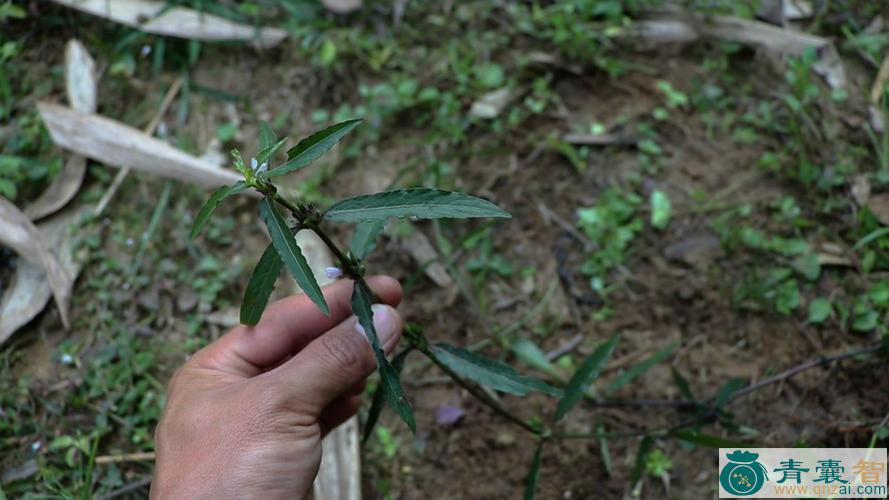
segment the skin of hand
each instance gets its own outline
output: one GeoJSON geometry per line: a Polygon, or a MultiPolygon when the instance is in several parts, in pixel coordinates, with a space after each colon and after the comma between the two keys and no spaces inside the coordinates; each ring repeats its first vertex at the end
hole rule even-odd
{"type": "MultiPolygon", "coordinates": [[[[332,313],[327,317],[304,295],[292,296],[269,305],[256,327],[239,326],[192,356],[174,375],[169,385],[167,405],[156,431],[156,468],[151,490],[152,499],[306,498],[320,465],[322,436],[357,412],[366,378],[377,366],[369,343],[351,310],[352,281],[342,280],[322,290],[332,313]]],[[[378,275],[367,282],[384,304],[373,305],[375,327],[386,352],[391,354],[401,336],[403,324],[395,308],[403,295],[398,281],[378,275]]]]}

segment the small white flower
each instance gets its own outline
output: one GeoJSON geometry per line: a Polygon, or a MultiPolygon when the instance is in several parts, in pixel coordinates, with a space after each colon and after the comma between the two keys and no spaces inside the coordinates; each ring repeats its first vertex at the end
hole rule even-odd
{"type": "Polygon", "coordinates": [[[257,162],[256,158],[251,158],[251,169],[254,171],[256,171],[258,167],[258,160],[257,162]]]}
{"type": "Polygon", "coordinates": [[[325,267],[325,274],[328,279],[336,279],[342,276],[343,272],[340,268],[336,267],[325,267]]]}
{"type": "Polygon", "coordinates": [[[42,442],[40,441],[36,441],[31,444],[31,446],[32,452],[36,452],[42,448],[42,442]]]}
{"type": "Polygon", "coordinates": [[[62,364],[68,365],[73,364],[74,360],[73,356],[67,353],[65,353],[61,355],[60,360],[62,364]]]}
{"type": "Polygon", "coordinates": [[[143,45],[141,49],[141,53],[142,57],[147,57],[152,52],[152,48],[150,45],[146,44],[147,45],[143,45]]]}
{"type": "Polygon", "coordinates": [[[269,166],[268,162],[263,162],[256,171],[257,173],[261,173],[267,171],[269,166]]]}

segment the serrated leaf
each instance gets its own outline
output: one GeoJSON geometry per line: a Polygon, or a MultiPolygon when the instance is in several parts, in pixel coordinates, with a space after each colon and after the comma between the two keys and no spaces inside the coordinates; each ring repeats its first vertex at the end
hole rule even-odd
{"type": "Polygon", "coordinates": [[[673,436],[690,443],[711,448],[745,448],[756,447],[755,444],[723,438],[718,436],[714,436],[690,431],[680,431],[672,432],[673,436]]]}
{"type": "Polygon", "coordinates": [[[263,121],[260,124],[259,147],[260,150],[264,150],[269,147],[273,145],[277,140],[275,132],[267,122],[263,121]]]}
{"type": "Polygon", "coordinates": [[[416,217],[423,219],[492,217],[511,218],[510,214],[489,201],[461,193],[425,188],[416,188],[412,189],[396,190],[344,199],[331,207],[324,213],[324,218],[332,221],[353,222],[384,220],[390,218],[416,217]]]}
{"type": "Polygon", "coordinates": [[[247,287],[240,311],[240,322],[245,325],[253,326],[257,324],[267,304],[275,285],[276,280],[284,265],[274,245],[270,244],[266,249],[255,267],[247,287]]]}
{"type": "Polygon", "coordinates": [[[398,371],[389,363],[381,344],[373,323],[373,294],[361,282],[355,281],[351,302],[353,312],[357,317],[369,339],[376,358],[380,377],[380,384],[388,402],[412,431],[416,433],[415,419],[411,408],[405,396],[400,380],[398,371]]]}
{"type": "Polygon", "coordinates": [[[458,374],[478,383],[506,393],[523,396],[532,391],[537,391],[556,396],[560,396],[562,391],[539,380],[519,374],[509,365],[471,352],[458,347],[443,343],[430,346],[430,350],[440,362],[458,374]]]}
{"type": "Polygon", "coordinates": [[[266,196],[260,203],[260,215],[268,229],[273,245],[292,276],[300,287],[319,308],[326,315],[330,315],[329,307],[309,265],[288,226],[274,204],[275,202],[266,196]]]}
{"type": "MultiPolygon", "coordinates": [[[[387,397],[382,384],[379,384],[375,390],[372,399],[372,403],[365,422],[362,442],[366,442],[371,435],[373,429],[376,424],[383,409],[384,409],[387,397]]],[[[400,376],[402,370],[406,359],[412,348],[408,347],[393,358],[392,365],[396,373],[400,376]]]]}
{"type": "Polygon", "coordinates": [[[648,358],[630,368],[606,387],[605,392],[609,393],[613,393],[634,380],[646,372],[655,365],[663,361],[673,353],[680,345],[680,341],[675,341],[656,352],[648,358]]]}
{"type": "Polygon", "coordinates": [[[289,138],[285,137],[267,147],[262,149],[256,156],[257,164],[260,166],[270,160],[280,149],[289,138]]]}
{"type": "Polygon", "coordinates": [[[274,177],[288,173],[306,166],[318,158],[334,146],[347,134],[361,123],[362,119],[355,119],[333,125],[304,139],[288,151],[288,161],[279,167],[268,172],[267,177],[274,177]]]}
{"type": "Polygon", "coordinates": [[[212,214],[224,198],[247,190],[250,187],[243,181],[239,181],[232,185],[221,187],[214,191],[210,197],[200,210],[197,215],[191,231],[190,238],[195,238],[201,231],[212,214]]]}
{"type": "Polygon", "coordinates": [[[612,354],[620,338],[619,334],[598,346],[592,354],[584,360],[583,364],[578,368],[568,383],[563,396],[559,402],[555,415],[555,421],[560,419],[571,410],[576,403],[581,399],[588,389],[593,380],[598,376],[605,364],[612,354]]]}
{"type": "Polygon", "coordinates": [[[357,224],[354,231],[350,246],[351,253],[359,259],[363,260],[376,246],[376,239],[385,226],[385,220],[377,220],[379,221],[364,222],[357,224]]]}
{"type": "Polygon", "coordinates": [[[532,500],[535,498],[537,487],[539,480],[539,473],[541,461],[542,448],[545,441],[541,440],[538,444],[532,459],[528,474],[526,478],[524,494],[524,500],[532,500]]]}

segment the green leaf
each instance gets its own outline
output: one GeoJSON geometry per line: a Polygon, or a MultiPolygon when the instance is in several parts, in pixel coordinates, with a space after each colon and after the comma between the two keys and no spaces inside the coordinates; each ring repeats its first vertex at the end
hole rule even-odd
{"type": "Polygon", "coordinates": [[[275,285],[276,280],[283,267],[283,262],[274,246],[270,244],[263,253],[254,270],[245,292],[245,296],[240,309],[240,322],[245,325],[255,326],[260,319],[275,285]]]}
{"type": "Polygon", "coordinates": [[[541,461],[541,457],[544,440],[540,440],[534,453],[529,471],[526,477],[524,496],[524,500],[532,500],[535,498],[537,487],[539,480],[539,472],[541,461]]]}
{"type": "Polygon", "coordinates": [[[355,257],[362,260],[376,247],[376,239],[385,226],[385,220],[379,220],[370,222],[363,222],[356,225],[350,245],[350,250],[355,257]]]}
{"type": "Polygon", "coordinates": [[[595,351],[591,354],[575,372],[564,391],[564,395],[559,402],[554,418],[557,421],[570,411],[577,402],[583,397],[593,380],[598,376],[605,364],[612,354],[620,338],[619,333],[607,341],[598,346],[595,351]]]}
{"type": "MultiPolygon", "coordinates": [[[[366,443],[371,434],[373,429],[377,422],[381,413],[385,406],[387,396],[382,383],[377,386],[374,392],[371,405],[365,422],[362,442],[366,443]]],[[[406,359],[412,348],[408,347],[393,358],[392,365],[396,373],[400,376],[402,370],[406,359]]]]}
{"type": "Polygon", "coordinates": [[[613,393],[640,376],[657,364],[663,361],[671,355],[680,345],[680,341],[675,341],[656,352],[652,356],[633,366],[612,382],[606,387],[605,392],[609,393],[613,393]]]}
{"type": "Polygon", "coordinates": [[[235,184],[218,188],[210,197],[200,210],[192,227],[190,238],[195,238],[201,231],[209,218],[224,198],[247,190],[250,187],[243,181],[238,181],[235,184]]]}
{"type": "Polygon", "coordinates": [[[821,273],[821,266],[817,255],[813,253],[808,253],[800,256],[795,259],[792,265],[797,271],[810,281],[813,281],[818,279],[821,273]]]}
{"type": "Polygon", "coordinates": [[[266,177],[274,177],[288,173],[304,167],[321,156],[335,145],[347,134],[361,123],[362,119],[356,119],[337,124],[320,131],[301,141],[294,147],[288,150],[288,161],[279,167],[269,171],[266,177]]]}
{"type": "Polygon", "coordinates": [[[389,403],[414,434],[416,430],[415,419],[411,408],[406,398],[400,382],[399,373],[389,362],[382,347],[373,322],[373,294],[361,282],[355,281],[351,302],[353,312],[357,317],[365,332],[368,336],[377,361],[378,369],[380,376],[380,385],[389,403]]]}
{"type": "Polygon", "coordinates": [[[455,372],[475,382],[503,392],[520,396],[525,396],[531,391],[537,391],[556,396],[560,396],[562,391],[539,380],[519,374],[510,365],[479,355],[458,347],[443,343],[430,346],[430,350],[437,360],[455,372]]]}
{"type": "Polygon", "coordinates": [[[264,150],[272,146],[277,140],[275,132],[267,122],[263,121],[260,124],[259,147],[260,150],[264,150]]]}
{"type": "Polygon", "coordinates": [[[695,402],[696,400],[691,390],[688,382],[676,368],[671,366],[671,371],[674,382],[682,395],[686,400],[690,401],[695,402]]]}
{"type": "Polygon", "coordinates": [[[271,159],[280,149],[288,139],[287,137],[281,139],[275,143],[263,149],[257,154],[256,158],[258,166],[260,166],[271,159]]]}
{"type": "Polygon", "coordinates": [[[407,217],[411,216],[424,219],[492,217],[511,218],[510,214],[489,201],[459,193],[427,188],[397,190],[345,199],[330,207],[324,214],[325,219],[334,221],[355,222],[383,220],[394,217],[407,217]]]}
{"type": "Polygon", "coordinates": [[[635,485],[640,480],[646,464],[648,457],[652,450],[654,439],[650,436],[645,436],[640,444],[639,451],[638,449],[631,477],[631,484],[635,485]]]}
{"type": "Polygon", "coordinates": [[[832,305],[829,299],[819,297],[810,302],[808,310],[808,321],[814,324],[818,324],[822,323],[829,318],[832,312],[832,305]]]}
{"type": "Polygon", "coordinates": [[[326,315],[330,316],[330,311],[319,286],[308,263],[289,228],[275,206],[274,201],[265,196],[260,203],[260,215],[268,229],[272,242],[280,257],[300,287],[319,308],[326,315]]]}
{"type": "Polygon", "coordinates": [[[655,190],[650,194],[651,216],[651,222],[652,226],[658,229],[664,229],[668,225],[672,211],[671,203],[666,194],[659,190],[655,190]]]}
{"type": "Polygon", "coordinates": [[[676,431],[671,434],[673,436],[693,444],[710,448],[743,448],[756,447],[755,444],[723,438],[718,436],[714,436],[690,431],[676,431]]]}
{"type": "Polygon", "coordinates": [[[733,378],[720,387],[713,401],[713,407],[720,410],[730,399],[733,394],[745,386],[745,382],[739,378],[733,378]]]}
{"type": "Polygon", "coordinates": [[[534,368],[559,379],[562,375],[553,363],[549,361],[544,352],[532,341],[524,338],[519,338],[511,345],[511,349],[516,356],[522,361],[534,368]]]}

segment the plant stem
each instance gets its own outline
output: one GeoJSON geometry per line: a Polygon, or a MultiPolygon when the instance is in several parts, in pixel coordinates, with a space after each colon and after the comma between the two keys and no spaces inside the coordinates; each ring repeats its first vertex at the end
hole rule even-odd
{"type": "Polygon", "coordinates": [[[541,430],[535,427],[516,416],[511,413],[498,402],[486,394],[477,386],[454,372],[440,361],[428,348],[418,348],[424,354],[446,374],[458,384],[465,389],[477,399],[492,409],[499,415],[514,424],[537,436],[541,434],[541,430]]]}
{"type": "MultiPolygon", "coordinates": [[[[262,190],[264,194],[283,206],[306,228],[314,231],[339,261],[345,275],[371,290],[364,278],[362,270],[356,265],[354,260],[347,257],[346,255],[321,227],[318,221],[309,219],[310,210],[306,207],[295,204],[281,196],[272,189],[262,190]]],[[[435,356],[427,347],[427,342],[422,336],[418,338],[408,336],[407,338],[411,345],[421,351],[452,379],[476,398],[507,420],[535,435],[540,435],[541,431],[508,411],[503,406],[486,394],[475,385],[454,372],[438,360],[435,356]]]]}

